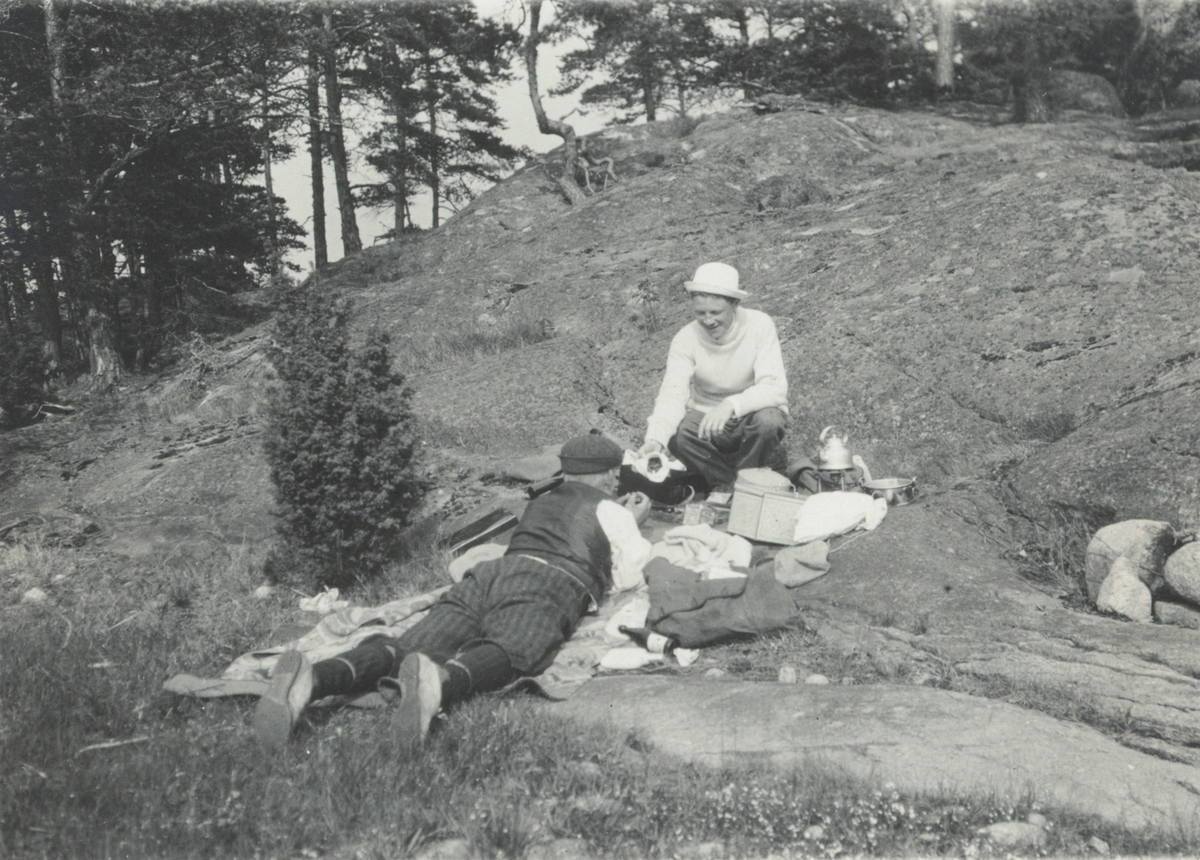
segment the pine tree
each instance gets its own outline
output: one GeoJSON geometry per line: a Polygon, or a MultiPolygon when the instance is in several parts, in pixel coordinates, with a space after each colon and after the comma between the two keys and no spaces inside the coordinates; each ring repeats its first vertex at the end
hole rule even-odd
{"type": "Polygon", "coordinates": [[[271,354],[280,382],[270,401],[267,432],[264,445],[279,508],[279,531],[283,566],[309,585],[343,587],[376,575],[394,555],[401,533],[424,493],[417,471],[418,443],[405,378],[391,369],[387,335],[372,331],[357,350],[350,343],[349,323],[351,306],[320,289],[299,287],[287,291],[277,323],[276,345],[271,354]]]}

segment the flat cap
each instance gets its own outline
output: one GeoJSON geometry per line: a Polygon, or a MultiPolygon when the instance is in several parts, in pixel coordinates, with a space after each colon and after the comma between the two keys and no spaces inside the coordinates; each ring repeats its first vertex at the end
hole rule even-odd
{"type": "Polygon", "coordinates": [[[559,455],[563,473],[569,474],[589,474],[601,472],[622,466],[624,452],[620,446],[613,441],[598,434],[587,434],[572,438],[563,445],[559,455]]]}

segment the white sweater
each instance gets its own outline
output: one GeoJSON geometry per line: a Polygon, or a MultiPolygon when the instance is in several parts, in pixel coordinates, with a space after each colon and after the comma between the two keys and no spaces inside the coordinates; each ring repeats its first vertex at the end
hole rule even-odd
{"type": "Polygon", "coordinates": [[[721,338],[715,339],[695,320],[676,333],[670,346],[665,373],[647,428],[646,441],[654,441],[666,446],[689,408],[705,414],[727,398],[733,406],[736,418],[769,407],[777,407],[787,412],[787,384],[779,340],[773,320],[764,312],[737,307],[734,322],[721,338]]]}

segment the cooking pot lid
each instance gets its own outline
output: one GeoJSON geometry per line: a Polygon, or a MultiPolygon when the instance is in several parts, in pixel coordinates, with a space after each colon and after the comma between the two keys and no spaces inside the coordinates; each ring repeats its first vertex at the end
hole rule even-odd
{"type": "Polygon", "coordinates": [[[915,479],[889,478],[878,479],[862,482],[865,488],[874,490],[899,489],[905,488],[914,483],[915,479]]]}

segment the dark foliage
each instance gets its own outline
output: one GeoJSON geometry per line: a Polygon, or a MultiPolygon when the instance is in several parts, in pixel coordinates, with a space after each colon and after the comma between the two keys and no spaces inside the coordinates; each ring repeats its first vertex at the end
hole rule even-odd
{"type": "Polygon", "coordinates": [[[271,400],[264,446],[279,506],[282,555],[279,566],[310,586],[343,587],[376,575],[398,550],[399,537],[424,492],[416,471],[417,440],[404,376],[391,371],[387,336],[373,331],[362,346],[353,349],[349,336],[350,305],[314,288],[299,287],[287,291],[277,325],[277,343],[271,355],[281,381],[271,400]]]}
{"type": "Polygon", "coordinates": [[[9,328],[0,326],[0,430],[6,430],[32,423],[45,396],[52,364],[41,348],[40,340],[30,332],[17,324],[9,328]]]}
{"type": "Polygon", "coordinates": [[[789,27],[774,36],[745,44],[728,44],[715,57],[707,76],[711,83],[722,86],[735,85],[752,94],[769,92],[801,95],[818,100],[887,106],[933,97],[933,56],[924,46],[913,43],[901,19],[884,3],[858,3],[851,0],[811,0],[790,5],[789,27]]]}

